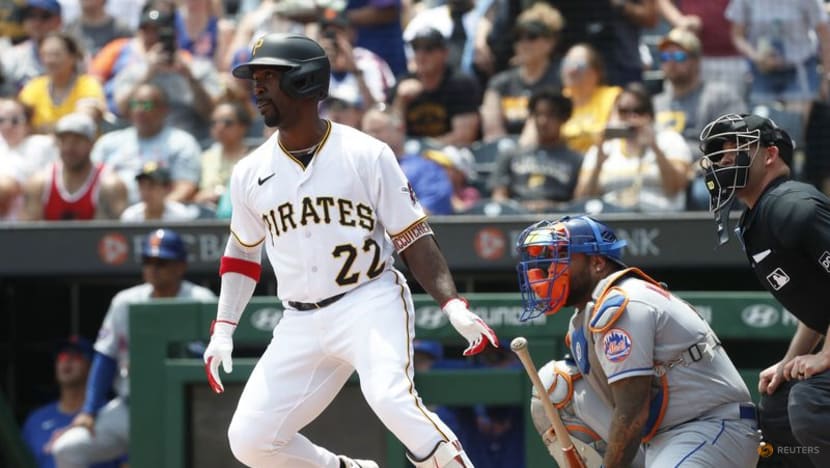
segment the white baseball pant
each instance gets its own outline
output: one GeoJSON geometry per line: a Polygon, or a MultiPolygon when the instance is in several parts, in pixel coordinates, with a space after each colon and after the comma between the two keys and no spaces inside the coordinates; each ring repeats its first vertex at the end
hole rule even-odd
{"type": "MultiPolygon", "coordinates": [[[[414,335],[414,308],[408,287],[398,272],[387,272],[377,279],[359,287],[326,308],[307,311],[285,310],[283,317],[275,329],[272,340],[256,365],[244,389],[228,430],[231,449],[237,459],[252,467],[337,468],[340,462],[333,453],[312,443],[297,432],[317,417],[331,402],[355,369],[358,373],[362,392],[369,405],[387,428],[418,458],[426,457],[440,440],[454,441],[456,437],[437,416],[425,407],[413,386],[412,343],[414,335]]],[[[359,430],[359,421],[343,421],[343,431],[359,430]]]]}

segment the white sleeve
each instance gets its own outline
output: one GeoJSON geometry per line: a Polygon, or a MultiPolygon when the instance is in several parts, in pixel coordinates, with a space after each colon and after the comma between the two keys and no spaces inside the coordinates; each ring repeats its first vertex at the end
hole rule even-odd
{"type": "Polygon", "coordinates": [[[126,334],[126,322],[128,303],[119,299],[117,295],[112,301],[99,331],[94,347],[97,352],[117,360],[118,356],[119,336],[126,334]]]}
{"type": "Polygon", "coordinates": [[[392,151],[387,145],[384,145],[375,167],[376,173],[371,176],[372,197],[375,203],[376,214],[388,233],[392,237],[405,231],[427,217],[411,186],[392,151]]]}
{"type": "MultiPolygon", "coordinates": [[[[256,283],[251,277],[235,272],[226,272],[221,277],[220,291],[217,309],[217,320],[221,320],[238,323],[245,307],[253,295],[256,283]]],[[[242,259],[259,264],[261,260],[261,243],[252,248],[247,248],[239,244],[235,237],[229,237],[224,256],[242,259]]]]}
{"type": "Polygon", "coordinates": [[[263,222],[259,215],[252,211],[247,199],[247,195],[251,181],[246,180],[245,172],[241,164],[237,164],[234,168],[232,172],[230,184],[232,211],[230,227],[232,237],[243,247],[250,249],[260,246],[264,239],[266,234],[263,222]]]}

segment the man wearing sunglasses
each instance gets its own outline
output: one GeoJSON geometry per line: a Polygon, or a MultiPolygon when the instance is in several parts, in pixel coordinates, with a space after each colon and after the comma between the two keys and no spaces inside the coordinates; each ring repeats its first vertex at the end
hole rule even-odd
{"type": "Polygon", "coordinates": [[[762,287],[771,293],[777,301],[798,319],[797,327],[784,356],[759,374],[758,390],[761,395],[759,407],[760,425],[765,438],[773,447],[788,448],[775,452],[786,467],[830,467],[830,374],[830,311],[826,292],[830,279],[830,198],[811,185],[790,179],[795,145],[789,134],[770,119],[752,114],[728,114],[715,119],[706,126],[700,136],[701,146],[704,156],[701,160],[711,201],[710,206],[716,221],[720,244],[727,242],[731,231],[720,213],[736,199],[741,201],[746,207],[735,231],[745,254],[762,287]]]}
{"type": "Polygon", "coordinates": [[[96,143],[92,151],[92,161],[105,163],[118,173],[128,188],[129,201],[132,205],[140,200],[139,188],[135,177],[146,163],[154,162],[169,169],[173,180],[172,190],[167,197],[171,201],[188,202],[196,195],[201,174],[201,148],[192,135],[182,129],[169,125],[167,116],[170,112],[169,95],[165,90],[155,83],[144,83],[135,88],[127,101],[128,115],[133,125],[129,127],[104,134],[96,143]]]}
{"type": "MultiPolygon", "coordinates": [[[[684,137],[694,160],[698,159],[701,155],[698,136],[705,125],[719,116],[732,112],[746,112],[747,105],[742,96],[729,84],[701,78],[701,42],[693,32],[683,28],[675,28],[663,37],[659,45],[661,69],[665,77],[663,92],[654,97],[657,126],[673,129],[684,137]]],[[[708,196],[703,186],[702,175],[699,174],[693,177],[686,208],[704,210],[708,205],[708,196]]]]}
{"type": "Polygon", "coordinates": [[[665,77],[664,90],[654,98],[657,123],[673,129],[683,135],[692,153],[696,158],[700,156],[698,137],[704,125],[720,116],[730,112],[744,112],[747,106],[742,97],[729,86],[720,82],[701,79],[701,42],[695,34],[687,29],[675,28],[662,38],[659,44],[661,69],[665,77]]]}

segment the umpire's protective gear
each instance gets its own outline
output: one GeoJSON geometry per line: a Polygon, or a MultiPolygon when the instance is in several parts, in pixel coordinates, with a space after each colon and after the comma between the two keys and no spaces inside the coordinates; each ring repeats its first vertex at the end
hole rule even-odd
{"type": "Polygon", "coordinates": [[[235,67],[232,72],[233,76],[244,79],[252,79],[253,69],[257,67],[276,67],[284,70],[280,85],[281,89],[292,98],[315,98],[319,100],[325,99],[328,95],[330,76],[330,62],[323,49],[317,42],[306,36],[294,34],[273,33],[265,35],[257,40],[252,47],[250,60],[235,67]]]}

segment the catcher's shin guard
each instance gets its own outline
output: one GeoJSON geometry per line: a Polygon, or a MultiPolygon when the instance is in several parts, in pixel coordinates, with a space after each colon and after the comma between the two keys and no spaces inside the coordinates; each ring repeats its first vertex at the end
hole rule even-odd
{"type": "Polygon", "coordinates": [[[467,456],[457,439],[450,442],[439,442],[433,450],[431,454],[422,460],[415,460],[411,454],[407,453],[407,459],[417,468],[474,468],[474,466],[467,456]]]}

